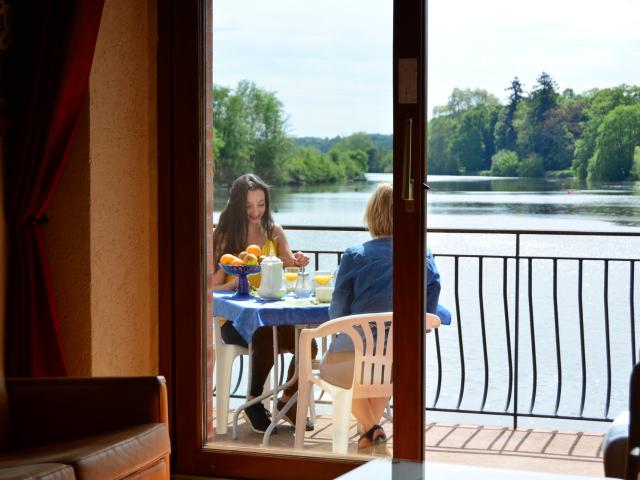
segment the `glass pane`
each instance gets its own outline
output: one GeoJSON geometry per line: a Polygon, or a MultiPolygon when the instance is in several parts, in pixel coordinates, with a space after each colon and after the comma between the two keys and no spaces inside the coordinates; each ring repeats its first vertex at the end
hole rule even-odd
{"type": "Polygon", "coordinates": [[[496,451],[507,451],[515,457],[534,451],[543,453],[539,460],[528,463],[527,468],[543,470],[560,469],[569,461],[573,472],[600,476],[600,440],[609,420],[628,407],[628,375],[637,355],[637,279],[639,204],[637,132],[633,141],[624,136],[633,129],[621,117],[640,119],[640,92],[636,68],[638,3],[619,0],[607,3],[541,1],[516,11],[507,1],[429,0],[429,154],[428,240],[440,270],[442,287],[440,301],[454,313],[452,322],[427,339],[427,448],[430,459],[446,461],[453,455],[483,464],[490,454],[494,465],[515,466],[496,451]],[[582,454],[561,447],[561,442],[576,444],[584,438],[582,454]],[[515,426],[532,429],[525,439],[521,430],[510,431],[515,426]],[[607,139],[626,139],[616,146],[607,139]],[[446,451],[438,442],[447,436],[446,451]],[[564,452],[561,460],[549,452],[564,452]],[[590,29],[598,24],[598,35],[590,29]]]}
{"type": "MultiPolygon", "coordinates": [[[[292,408],[280,422],[276,417],[296,388],[286,388],[275,397],[269,394],[274,382],[284,384],[295,366],[293,353],[299,344],[294,325],[316,327],[334,317],[352,313],[391,311],[391,235],[389,190],[377,185],[392,182],[392,0],[348,2],[248,1],[217,0],[213,4],[213,57],[214,153],[212,271],[209,287],[215,289],[209,353],[217,359],[209,380],[215,386],[208,429],[211,446],[291,452],[295,439],[291,419],[304,426],[307,413],[296,419],[292,408]],[[366,206],[375,191],[378,200],[367,231],[363,222],[366,206]],[[352,245],[378,260],[359,267],[358,254],[344,251],[352,245]],[[272,370],[275,341],[283,352],[272,370]],[[370,273],[352,277],[357,268],[367,268],[370,273]],[[347,289],[351,287],[355,298],[346,300],[347,289]],[[277,434],[270,433],[271,424],[277,424],[277,434]],[[260,268],[259,279],[249,272],[260,268]],[[280,324],[274,339],[273,324],[280,324]],[[242,176],[251,172],[261,179],[242,176]],[[270,213],[276,226],[266,220],[270,213]],[[270,186],[267,194],[261,180],[270,186]],[[237,438],[232,434],[235,419],[237,438]]],[[[393,433],[390,370],[381,363],[386,353],[391,356],[390,319],[384,317],[372,328],[370,322],[354,329],[355,347],[346,340],[347,334],[320,333],[314,342],[303,342],[316,357],[299,352],[299,371],[318,379],[309,408],[309,431],[305,431],[300,453],[392,456],[393,433]],[[367,362],[354,382],[361,385],[350,389],[354,376],[354,350],[372,348],[381,337],[375,366],[367,362]],[[363,397],[354,400],[353,416],[348,392],[363,397]]]]}

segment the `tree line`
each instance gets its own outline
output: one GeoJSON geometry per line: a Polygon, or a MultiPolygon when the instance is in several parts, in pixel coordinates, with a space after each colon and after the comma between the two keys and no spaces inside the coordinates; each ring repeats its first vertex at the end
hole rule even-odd
{"type": "Polygon", "coordinates": [[[574,176],[578,178],[605,181],[640,179],[640,87],[623,85],[611,88],[593,89],[578,95],[571,88],[559,93],[556,82],[544,71],[530,92],[525,92],[523,85],[516,76],[509,85],[507,102],[504,106],[496,97],[485,90],[454,89],[446,105],[434,108],[434,114],[428,126],[428,148],[429,172],[435,174],[488,174],[502,176],[538,177],[547,176],[574,176]]]}
{"type": "MultiPolygon", "coordinates": [[[[595,89],[579,94],[570,89],[559,92],[555,81],[544,71],[528,93],[517,77],[509,84],[506,104],[484,89],[454,89],[446,105],[433,108],[433,117],[428,123],[428,161],[430,174],[518,176],[524,177],[569,176],[585,179],[615,181],[640,178],[640,87],[623,85],[611,88],[595,89]]],[[[292,138],[287,132],[287,118],[282,102],[273,94],[248,81],[240,81],[236,88],[214,85],[214,155],[216,181],[227,183],[242,174],[253,170],[272,184],[314,184],[359,179],[367,172],[390,172],[392,168],[392,136],[359,132],[346,137],[323,138],[313,137],[292,138]]]]}
{"type": "Polygon", "coordinates": [[[287,119],[282,103],[274,93],[260,88],[250,81],[240,81],[234,90],[228,87],[215,85],[213,98],[214,106],[214,157],[216,182],[228,183],[243,173],[254,172],[272,184],[315,184],[359,179],[364,177],[364,173],[372,171],[390,171],[392,162],[391,157],[391,139],[390,135],[370,135],[363,132],[355,133],[349,136],[324,139],[309,137],[295,139],[287,134],[287,119]]]}

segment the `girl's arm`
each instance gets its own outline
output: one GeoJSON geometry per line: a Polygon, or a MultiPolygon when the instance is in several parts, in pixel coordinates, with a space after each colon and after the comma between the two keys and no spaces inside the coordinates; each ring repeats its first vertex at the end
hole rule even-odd
{"type": "Polygon", "coordinates": [[[276,244],[278,256],[283,262],[284,267],[293,266],[297,266],[302,267],[308,265],[309,259],[307,255],[299,251],[293,254],[283,229],[279,224],[275,224],[273,231],[273,239],[276,244]]]}
{"type": "Polygon", "coordinates": [[[238,283],[238,277],[234,276],[228,281],[226,281],[226,275],[224,271],[220,268],[214,272],[212,279],[212,290],[236,290],[238,283]]]}

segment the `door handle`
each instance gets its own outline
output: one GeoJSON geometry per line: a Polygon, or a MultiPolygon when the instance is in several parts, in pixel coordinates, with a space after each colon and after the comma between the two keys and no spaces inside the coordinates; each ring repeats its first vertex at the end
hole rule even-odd
{"type": "Polygon", "coordinates": [[[412,212],[414,208],[413,185],[413,180],[411,177],[412,143],[412,118],[406,118],[404,128],[404,139],[403,162],[403,174],[402,197],[404,204],[405,212],[412,212]]]}

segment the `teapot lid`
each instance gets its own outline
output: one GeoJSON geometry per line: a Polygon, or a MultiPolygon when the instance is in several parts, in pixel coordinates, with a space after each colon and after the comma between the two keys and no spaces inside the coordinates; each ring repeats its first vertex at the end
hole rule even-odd
{"type": "Polygon", "coordinates": [[[267,256],[262,260],[261,265],[265,265],[274,264],[283,263],[281,259],[275,256],[267,256]]]}

